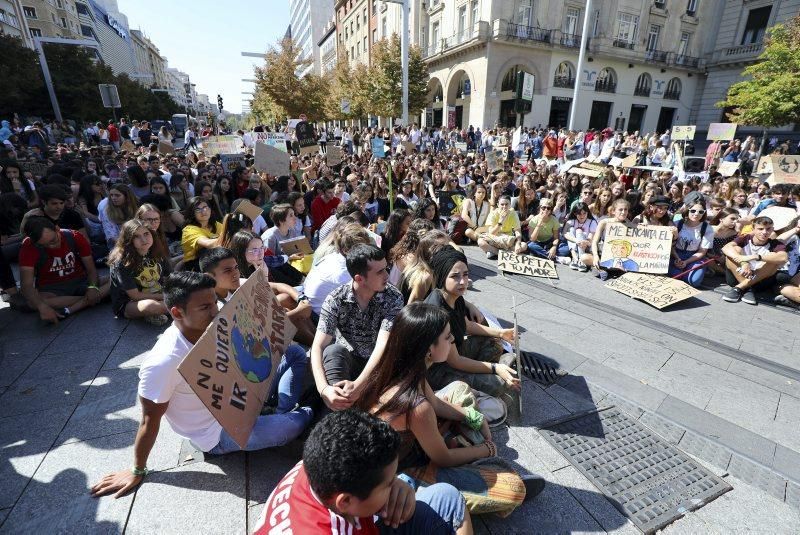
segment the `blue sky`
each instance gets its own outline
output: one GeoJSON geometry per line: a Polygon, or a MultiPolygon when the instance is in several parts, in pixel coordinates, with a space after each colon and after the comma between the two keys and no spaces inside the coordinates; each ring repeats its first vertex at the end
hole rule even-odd
{"type": "Polygon", "coordinates": [[[289,11],[288,0],[226,0],[222,1],[200,0],[118,0],[119,11],[127,15],[130,29],[141,29],[155,44],[170,65],[188,73],[198,92],[208,94],[211,102],[216,105],[216,94],[222,94],[225,109],[238,114],[241,110],[243,91],[252,91],[252,83],[241,82],[242,78],[253,78],[253,65],[263,63],[260,59],[240,56],[242,51],[263,52],[283,36],[289,23],[289,11]]]}

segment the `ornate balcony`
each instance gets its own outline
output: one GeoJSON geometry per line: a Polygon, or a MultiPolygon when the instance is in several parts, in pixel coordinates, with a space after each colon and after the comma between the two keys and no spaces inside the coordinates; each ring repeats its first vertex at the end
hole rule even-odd
{"type": "Polygon", "coordinates": [[[575,84],[575,77],[559,76],[555,76],[553,83],[553,87],[562,88],[574,88],[575,84]]]}

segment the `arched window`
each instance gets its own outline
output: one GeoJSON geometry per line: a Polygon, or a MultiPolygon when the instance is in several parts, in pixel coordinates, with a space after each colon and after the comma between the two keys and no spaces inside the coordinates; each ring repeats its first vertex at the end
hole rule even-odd
{"type": "Polygon", "coordinates": [[[612,68],[603,68],[598,75],[595,86],[595,91],[599,91],[611,93],[616,93],[617,78],[612,68]]]}
{"type": "Polygon", "coordinates": [[[649,97],[651,92],[652,82],[652,77],[647,73],[643,73],[637,78],[636,86],[634,92],[635,96],[649,97]]]}
{"type": "Polygon", "coordinates": [[[459,82],[457,90],[456,98],[464,98],[468,97],[471,92],[471,85],[468,76],[464,75],[459,82]],[[466,89],[467,94],[464,93],[466,89]]]}
{"type": "Polygon", "coordinates": [[[563,88],[574,88],[575,80],[574,68],[571,63],[567,61],[563,61],[557,66],[554,77],[553,86],[563,88]]]}
{"type": "Polygon", "coordinates": [[[515,65],[507,71],[502,81],[501,86],[501,91],[516,91],[516,85],[517,75],[521,69],[519,65],[515,65]]]}
{"type": "Polygon", "coordinates": [[[681,95],[682,86],[681,82],[679,78],[675,77],[670,80],[667,85],[664,95],[664,99],[679,100],[681,95]]]}
{"type": "Polygon", "coordinates": [[[443,89],[441,85],[442,84],[438,84],[435,91],[433,95],[433,100],[436,102],[441,102],[443,99],[443,89]]]}

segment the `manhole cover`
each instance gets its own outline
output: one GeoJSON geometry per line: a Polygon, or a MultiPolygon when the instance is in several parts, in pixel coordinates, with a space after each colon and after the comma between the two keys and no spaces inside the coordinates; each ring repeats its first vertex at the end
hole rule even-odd
{"type": "Polygon", "coordinates": [[[618,408],[612,407],[607,409],[577,416],[548,426],[540,431],[544,438],[557,449],[601,491],[609,498],[615,506],[645,533],[653,533],[689,512],[699,508],[733,488],[728,484],[637,421],[625,415],[618,408]]]}
{"type": "Polygon", "coordinates": [[[557,369],[546,362],[540,359],[533,353],[522,351],[520,355],[520,361],[522,368],[522,373],[536,382],[545,385],[549,385],[554,383],[567,374],[567,372],[557,369]]]}

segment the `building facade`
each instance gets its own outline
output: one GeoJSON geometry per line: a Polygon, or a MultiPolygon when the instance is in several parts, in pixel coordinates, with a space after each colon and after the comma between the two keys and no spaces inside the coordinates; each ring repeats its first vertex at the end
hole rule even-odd
{"type": "Polygon", "coordinates": [[[0,0],[0,34],[9,35],[21,39],[24,45],[29,48],[33,48],[33,44],[30,32],[24,12],[20,0],[0,0]]]}
{"type": "Polygon", "coordinates": [[[377,12],[386,4],[375,0],[337,0],[335,7],[335,12],[337,43],[338,48],[345,54],[351,67],[359,62],[369,65],[372,49],[372,44],[377,38],[377,12]]]}
{"type": "Polygon", "coordinates": [[[166,88],[169,94],[175,102],[179,104],[182,108],[186,108],[188,104],[185,91],[183,73],[176,68],[168,68],[165,70],[166,78],[166,88]]]}
{"type": "Polygon", "coordinates": [[[165,73],[166,63],[166,59],[161,56],[159,50],[151,40],[140,30],[131,30],[130,33],[134,49],[137,67],[137,74],[136,79],[145,86],[162,88],[166,87],[166,77],[165,73]]]}
{"type": "Polygon", "coordinates": [[[296,44],[302,51],[301,58],[311,60],[310,64],[296,74],[303,76],[311,72],[321,74],[321,66],[320,49],[316,45],[323,35],[334,6],[333,0],[294,0],[289,0],[290,18],[290,24],[292,36],[296,44]]]}
{"type": "Polygon", "coordinates": [[[330,20],[323,32],[321,39],[316,43],[316,47],[319,51],[321,68],[320,73],[324,73],[330,71],[335,67],[337,60],[337,38],[335,18],[330,20]]]}
{"type": "MultiPolygon", "coordinates": [[[[712,46],[705,58],[705,69],[708,76],[700,77],[692,112],[692,123],[705,130],[706,125],[711,122],[727,122],[723,116],[726,110],[715,107],[715,103],[723,101],[731,85],[741,80],[742,70],[754,62],[763,51],[766,30],[773,25],[789,21],[800,12],[800,0],[729,0],[720,4],[714,18],[719,22],[712,33],[715,38],[712,46]]],[[[760,134],[762,129],[740,127],[737,131],[760,134]]],[[[789,131],[795,129],[794,124],[772,129],[778,131],[789,131]]]]}
{"type": "Polygon", "coordinates": [[[20,4],[29,29],[29,34],[34,37],[81,38],[80,24],[75,0],[22,0],[20,4]]]}

